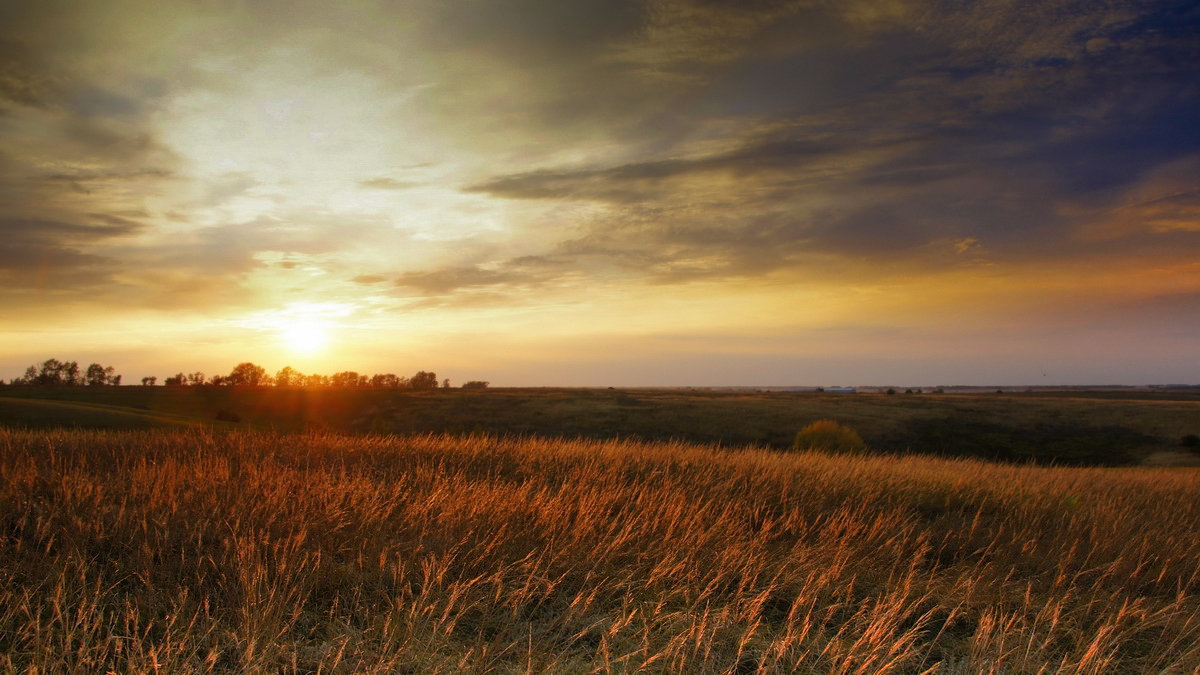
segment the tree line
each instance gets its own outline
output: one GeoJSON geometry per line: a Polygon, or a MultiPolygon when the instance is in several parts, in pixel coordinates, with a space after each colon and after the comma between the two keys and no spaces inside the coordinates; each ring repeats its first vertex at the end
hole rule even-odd
{"type": "Polygon", "coordinates": [[[15,378],[9,384],[20,385],[80,386],[117,386],[121,384],[121,375],[117,374],[112,366],[103,366],[97,362],[91,364],[82,372],[77,361],[60,361],[56,359],[49,359],[41,364],[40,368],[36,365],[30,365],[26,370],[23,377],[15,378]]]}
{"type": "MultiPolygon", "coordinates": [[[[179,372],[165,379],[163,384],[170,387],[193,386],[247,386],[365,388],[431,390],[439,387],[439,380],[434,372],[421,370],[409,377],[399,376],[393,373],[377,373],[369,376],[355,371],[342,371],[331,375],[305,374],[287,365],[271,376],[265,368],[251,362],[241,362],[229,374],[208,376],[200,371],[189,373],[179,372]]],[[[65,386],[119,386],[122,378],[113,367],[92,363],[82,372],[77,362],[49,359],[38,366],[33,364],[27,368],[23,377],[13,379],[9,384],[18,385],[65,386]]],[[[487,381],[472,380],[461,385],[465,389],[483,389],[489,386],[487,381]]],[[[142,377],[141,384],[145,386],[155,386],[159,380],[156,376],[142,377]]],[[[441,388],[451,388],[449,378],[440,382],[441,388]]]]}

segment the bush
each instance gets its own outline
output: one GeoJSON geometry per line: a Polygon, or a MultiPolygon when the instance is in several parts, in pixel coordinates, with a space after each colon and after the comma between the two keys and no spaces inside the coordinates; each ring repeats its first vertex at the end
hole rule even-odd
{"type": "Polygon", "coordinates": [[[816,421],[804,427],[797,434],[792,448],[799,450],[807,450],[811,449],[835,452],[859,452],[866,449],[866,444],[858,433],[852,428],[832,420],[825,419],[816,421]]]}
{"type": "Polygon", "coordinates": [[[216,420],[237,423],[242,421],[240,416],[234,412],[220,408],[216,414],[216,420]]]}

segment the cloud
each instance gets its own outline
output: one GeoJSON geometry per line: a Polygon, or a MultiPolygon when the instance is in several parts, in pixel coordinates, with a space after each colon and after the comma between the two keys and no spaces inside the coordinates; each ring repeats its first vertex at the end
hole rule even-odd
{"type": "Polygon", "coordinates": [[[387,3],[256,2],[232,13],[215,6],[135,2],[87,4],[65,13],[54,5],[0,8],[0,259],[8,298],[37,271],[42,299],[180,311],[344,294],[386,296],[391,306],[502,307],[590,301],[598,288],[671,299],[705,287],[788,296],[810,288],[878,286],[954,272],[1019,276],[1037,265],[1075,270],[1116,269],[1131,279],[1157,262],[1172,266],[1197,248],[1196,156],[1200,156],[1197,32],[1200,13],[1190,2],[1081,4],[1065,0],[954,3],[930,0],[630,0],[547,3],[535,0],[387,3]]]}
{"type": "Polygon", "coordinates": [[[107,286],[113,285],[119,269],[118,261],[105,253],[106,245],[117,239],[129,237],[143,230],[143,225],[135,221],[118,217],[93,217],[93,223],[69,222],[40,219],[0,217],[0,280],[4,281],[0,301],[16,306],[31,303],[45,303],[52,299],[94,297],[107,286]]]}
{"type": "Polygon", "coordinates": [[[370,189],[385,190],[401,190],[419,186],[420,183],[409,181],[402,181],[387,177],[381,177],[358,181],[359,186],[370,189]]]}
{"type": "Polygon", "coordinates": [[[668,159],[627,164],[609,168],[593,169],[542,170],[506,176],[468,187],[468,191],[482,192],[503,197],[535,199],[555,198],[570,199],[597,199],[622,202],[637,202],[658,194],[666,182],[699,174],[723,172],[741,176],[784,170],[797,170],[807,160],[832,153],[835,149],[828,144],[798,139],[790,139],[765,143],[715,155],[683,159],[668,159]]]}
{"type": "MultiPolygon", "coordinates": [[[[582,234],[560,241],[556,253],[598,260],[623,270],[641,269],[651,281],[767,275],[803,264],[831,269],[864,261],[887,268],[974,264],[1096,254],[1077,239],[1079,220],[1064,209],[1072,202],[1092,203],[1090,217],[1105,220],[1101,196],[1200,148],[1197,126],[1186,121],[1200,114],[1200,94],[1184,83],[1195,76],[1195,44],[1180,25],[1199,25],[1196,10],[1115,8],[1076,13],[1060,3],[1005,2],[937,9],[923,3],[849,4],[836,9],[805,3],[766,3],[738,6],[721,3],[658,2],[642,36],[660,36],[619,53],[660,71],[697,74],[686,107],[655,117],[637,132],[658,143],[638,146],[636,161],[548,166],[500,175],[471,184],[467,190],[504,198],[558,203],[597,202],[608,210],[582,224],[582,234]]],[[[1152,228],[1184,230],[1192,218],[1189,191],[1153,205],[1152,228]]]]}
{"type": "Polygon", "coordinates": [[[429,270],[405,272],[394,278],[394,284],[399,288],[412,290],[424,295],[440,296],[483,289],[509,294],[542,287],[551,282],[560,283],[570,261],[539,256],[522,256],[508,260],[491,263],[487,265],[449,266],[429,270]]]}
{"type": "Polygon", "coordinates": [[[32,52],[22,41],[0,36],[0,102],[42,109],[47,106],[47,99],[52,95],[50,79],[39,73],[32,52]]]}

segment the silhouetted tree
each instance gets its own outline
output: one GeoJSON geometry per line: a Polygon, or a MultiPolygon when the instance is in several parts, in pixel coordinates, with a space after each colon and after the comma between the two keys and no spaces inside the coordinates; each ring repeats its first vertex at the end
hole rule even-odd
{"type": "Polygon", "coordinates": [[[450,380],[447,378],[443,380],[442,384],[442,388],[446,389],[450,388],[450,380]]]}
{"type": "Polygon", "coordinates": [[[187,377],[184,373],[180,372],[173,376],[167,377],[164,381],[164,386],[174,387],[185,386],[187,383],[187,377]]]}
{"type": "Polygon", "coordinates": [[[86,382],[88,386],[103,386],[106,382],[104,367],[97,363],[91,363],[86,370],[86,382]]]}
{"type": "Polygon", "coordinates": [[[360,380],[359,374],[355,371],[343,371],[334,374],[330,378],[330,385],[334,387],[355,387],[359,386],[360,380]]]}
{"type": "Polygon", "coordinates": [[[269,379],[266,370],[262,367],[250,362],[244,362],[237,365],[225,379],[227,384],[238,386],[260,386],[269,384],[269,379]]]}
{"type": "Polygon", "coordinates": [[[40,369],[35,376],[35,383],[41,385],[73,385],[79,383],[79,368],[77,362],[62,362],[52,358],[43,362],[40,369]]]}
{"type": "Polygon", "coordinates": [[[410,388],[420,390],[427,390],[436,389],[438,385],[438,378],[434,372],[419,371],[409,379],[410,388]]]}
{"type": "Polygon", "coordinates": [[[119,384],[120,376],[115,375],[115,368],[111,366],[105,367],[98,363],[91,363],[86,370],[86,384],[89,386],[102,386],[119,384]]]}
{"type": "Polygon", "coordinates": [[[187,377],[188,384],[194,386],[202,385],[206,383],[206,377],[204,373],[199,371],[189,374],[187,377]]]}
{"type": "Polygon", "coordinates": [[[38,383],[44,385],[57,385],[62,384],[62,368],[63,364],[56,359],[48,359],[43,363],[38,376],[38,383]]]}
{"type": "Polygon", "coordinates": [[[89,387],[101,387],[113,381],[113,366],[105,367],[97,363],[87,365],[89,370],[86,370],[85,380],[89,387]]]}
{"type": "Polygon", "coordinates": [[[491,384],[487,381],[467,381],[462,386],[463,389],[485,389],[491,384]]]}
{"type": "Polygon", "coordinates": [[[275,380],[275,386],[281,387],[294,386],[303,386],[305,379],[304,375],[289,366],[286,366],[276,373],[275,380]]]}
{"type": "Polygon", "coordinates": [[[147,377],[143,377],[141,381],[143,386],[155,386],[157,381],[157,376],[148,376],[147,377]]]}
{"type": "Polygon", "coordinates": [[[38,373],[37,367],[32,365],[27,368],[23,377],[18,379],[14,383],[30,385],[37,383],[38,373]]]}
{"type": "Polygon", "coordinates": [[[381,388],[398,388],[402,386],[405,378],[401,378],[391,373],[376,374],[371,377],[370,382],[370,387],[381,388]]]}
{"type": "Polygon", "coordinates": [[[83,378],[81,374],[80,368],[77,362],[73,361],[64,364],[64,383],[71,386],[80,385],[83,383],[83,378]]]}
{"type": "Polygon", "coordinates": [[[320,387],[329,386],[329,378],[330,377],[318,374],[311,374],[306,377],[304,381],[305,386],[312,387],[320,387]]]}

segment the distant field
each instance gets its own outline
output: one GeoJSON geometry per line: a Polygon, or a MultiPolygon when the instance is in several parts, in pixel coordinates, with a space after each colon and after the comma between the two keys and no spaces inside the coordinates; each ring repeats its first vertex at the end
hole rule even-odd
{"type": "Polygon", "coordinates": [[[0,430],[0,669],[9,672],[511,672],[1188,673],[1200,668],[1200,476],[1196,469],[1025,467],[959,459],[739,451],[681,443],[436,436],[385,437],[192,430],[137,432],[0,430]]]}
{"type": "Polygon", "coordinates": [[[342,433],[479,433],[579,438],[676,439],[733,446],[754,445],[782,448],[790,446],[797,430],[814,420],[831,418],[856,429],[872,449],[893,453],[913,452],[1000,460],[1110,465],[1132,464],[1167,456],[1186,463],[1200,457],[1179,447],[1183,435],[1200,433],[1200,392],[1054,392],[987,394],[816,394],[663,390],[548,389],[437,390],[433,391],[202,387],[134,387],[0,387],[0,423],[46,429],[58,425],[106,428],[139,427],[187,422],[286,431],[327,430],[342,433]],[[32,400],[92,406],[87,412],[77,408],[45,406],[36,410],[18,402],[32,400]]]}
{"type": "Polygon", "coordinates": [[[178,417],[141,411],[110,405],[52,400],[4,398],[0,400],[0,425],[34,428],[54,428],[58,427],[96,429],[145,429],[196,425],[196,421],[178,417]]]}

